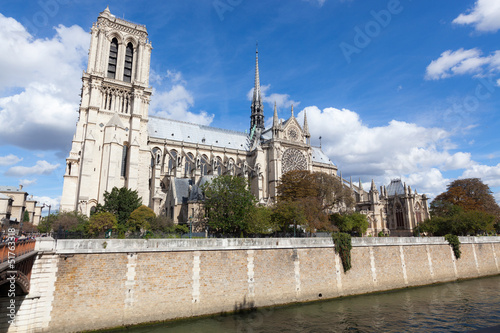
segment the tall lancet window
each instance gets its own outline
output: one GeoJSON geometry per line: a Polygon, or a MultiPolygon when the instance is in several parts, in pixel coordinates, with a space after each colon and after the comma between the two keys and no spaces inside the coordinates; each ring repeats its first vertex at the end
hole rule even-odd
{"type": "Polygon", "coordinates": [[[109,55],[108,70],[107,77],[113,79],[115,79],[116,71],[117,60],[118,50],[118,42],[116,38],[113,38],[111,42],[109,55]]]}
{"type": "Polygon", "coordinates": [[[124,74],[123,81],[127,82],[131,82],[132,73],[133,53],[133,45],[130,43],[128,43],[126,49],[125,59],[124,68],[124,74]]]}

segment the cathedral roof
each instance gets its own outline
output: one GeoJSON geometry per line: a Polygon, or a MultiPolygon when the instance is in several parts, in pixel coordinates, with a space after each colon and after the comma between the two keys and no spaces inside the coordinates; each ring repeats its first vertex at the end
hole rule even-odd
{"type": "MultiPolygon", "coordinates": [[[[151,116],[150,115],[148,123],[148,133],[150,137],[154,138],[174,140],[181,142],[205,145],[224,148],[223,147],[248,151],[249,150],[248,135],[247,133],[223,129],[180,121],[151,116]]],[[[313,162],[328,164],[333,164],[325,153],[318,147],[312,147],[312,156],[313,162]]],[[[268,129],[263,132],[261,136],[264,140],[270,140],[272,132],[268,129]]]]}
{"type": "Polygon", "coordinates": [[[312,156],[313,162],[315,162],[327,164],[334,164],[322,150],[318,147],[311,147],[312,149],[312,156]]]}
{"type": "Polygon", "coordinates": [[[148,133],[150,137],[170,140],[181,141],[188,143],[200,144],[218,147],[223,147],[242,150],[248,150],[247,134],[246,133],[218,128],[162,118],[150,116],[148,124],[148,133]]]}
{"type": "Polygon", "coordinates": [[[391,183],[388,185],[387,190],[387,195],[389,196],[400,195],[404,195],[405,191],[404,190],[404,186],[401,180],[402,179],[394,179],[396,180],[391,180],[391,183]]]}

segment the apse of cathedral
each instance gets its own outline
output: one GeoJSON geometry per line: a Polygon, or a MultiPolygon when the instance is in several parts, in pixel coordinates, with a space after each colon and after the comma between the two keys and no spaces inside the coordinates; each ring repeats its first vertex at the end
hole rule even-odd
{"type": "Polygon", "coordinates": [[[272,205],[276,198],[276,187],[282,175],[290,170],[307,170],[313,172],[323,172],[338,177],[344,185],[351,188],[356,198],[356,210],[367,215],[370,225],[368,233],[375,234],[379,232],[405,235],[411,232],[416,224],[429,216],[426,196],[418,194],[399,180],[395,180],[387,187],[381,187],[379,192],[372,181],[371,191],[364,191],[361,181],[357,187],[337,174],[337,167],[320,148],[311,145],[306,113],[303,122],[296,120],[292,106],[288,120],[280,120],[274,105],[272,127],[265,129],[264,107],[260,87],[258,51],[256,51],[254,88],[250,112],[250,125],[248,133],[217,128],[180,121],[149,116],[148,110],[152,92],[149,82],[151,47],[146,27],[115,17],[106,7],[92,27],[87,70],[83,74],[79,117],[67,162],[61,205],[62,212],[76,210],[89,215],[96,205],[104,201],[103,194],[115,187],[126,187],[137,191],[143,202],[157,213],[169,216],[174,222],[185,223],[196,216],[203,198],[200,187],[206,182],[219,175],[233,175],[248,178],[251,190],[260,204],[272,205]]]}

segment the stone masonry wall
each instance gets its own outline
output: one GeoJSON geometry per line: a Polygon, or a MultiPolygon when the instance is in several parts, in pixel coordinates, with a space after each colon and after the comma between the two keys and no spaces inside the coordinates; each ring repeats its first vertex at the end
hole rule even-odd
{"type": "Polygon", "coordinates": [[[15,325],[0,327],[0,332],[71,332],[127,325],[236,310],[253,306],[257,307],[337,297],[491,275],[499,274],[500,237],[461,237],[462,257],[457,261],[450,247],[444,238],[353,238],[352,269],[345,273],[330,238],[288,239],[226,239],[118,240],[59,240],[52,248],[38,255],[32,277],[32,292],[21,303],[17,316],[19,322],[15,325]]]}

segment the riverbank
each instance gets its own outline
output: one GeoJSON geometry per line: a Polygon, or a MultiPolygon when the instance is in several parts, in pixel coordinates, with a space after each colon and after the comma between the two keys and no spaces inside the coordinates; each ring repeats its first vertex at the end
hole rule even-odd
{"type": "Polygon", "coordinates": [[[352,269],[344,273],[339,256],[335,253],[332,238],[228,239],[100,240],[45,240],[37,243],[38,255],[33,268],[31,293],[19,302],[20,307],[17,311],[18,324],[7,328],[9,332],[68,332],[99,329],[236,311],[242,309],[312,301],[436,283],[499,274],[500,237],[460,237],[462,257],[457,260],[447,241],[440,237],[426,238],[367,238],[353,238],[352,269]]]}

